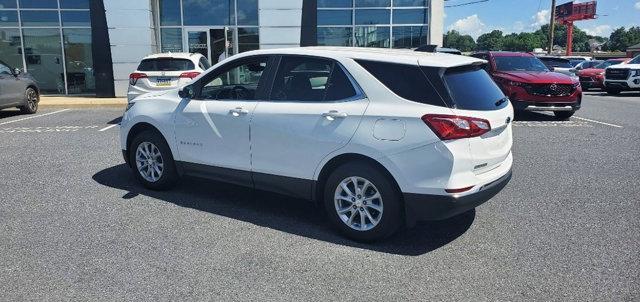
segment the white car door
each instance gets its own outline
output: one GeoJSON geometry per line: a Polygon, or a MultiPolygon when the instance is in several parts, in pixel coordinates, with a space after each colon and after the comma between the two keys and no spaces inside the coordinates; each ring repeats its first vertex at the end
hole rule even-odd
{"type": "Polygon", "coordinates": [[[184,99],[175,116],[175,133],[178,156],[187,174],[195,175],[215,179],[221,179],[243,185],[251,185],[250,121],[262,92],[261,87],[262,74],[268,66],[269,57],[262,56],[240,59],[226,64],[204,76],[193,86],[197,94],[192,100],[184,99]]]}
{"type": "Polygon", "coordinates": [[[346,73],[340,64],[329,59],[300,56],[283,56],[274,77],[269,100],[259,102],[252,117],[251,130],[252,166],[254,186],[259,189],[264,188],[304,198],[310,198],[312,181],[315,169],[325,156],[346,145],[355,132],[368,103],[362,92],[346,73]]]}

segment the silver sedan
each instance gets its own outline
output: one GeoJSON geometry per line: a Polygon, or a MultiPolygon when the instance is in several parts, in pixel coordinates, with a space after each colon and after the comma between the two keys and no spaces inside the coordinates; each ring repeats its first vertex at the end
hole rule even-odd
{"type": "Polygon", "coordinates": [[[32,114],[37,112],[39,100],[39,90],[34,79],[29,74],[21,72],[21,70],[17,68],[12,68],[4,62],[0,61],[0,109],[15,107],[19,108],[22,113],[32,114]]]}

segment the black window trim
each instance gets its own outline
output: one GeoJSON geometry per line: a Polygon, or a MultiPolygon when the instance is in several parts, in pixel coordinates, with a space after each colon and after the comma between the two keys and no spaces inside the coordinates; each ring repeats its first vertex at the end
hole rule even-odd
{"type": "Polygon", "coordinates": [[[269,78],[270,82],[268,86],[269,87],[265,101],[283,103],[337,103],[354,101],[367,98],[367,97],[362,88],[344,66],[338,61],[332,58],[322,56],[312,55],[286,54],[277,55],[277,64],[269,78]],[[271,99],[271,94],[275,82],[275,78],[282,64],[282,59],[286,57],[298,57],[314,59],[322,59],[331,61],[334,65],[340,67],[349,80],[356,93],[354,96],[348,98],[337,100],[324,100],[317,102],[294,100],[275,100],[271,99]]]}
{"type": "Polygon", "coordinates": [[[247,56],[235,59],[220,66],[207,72],[201,79],[191,85],[196,93],[192,99],[202,101],[234,101],[257,102],[266,100],[268,95],[265,90],[268,88],[273,81],[271,78],[273,76],[271,71],[276,68],[273,68],[277,62],[275,56],[262,54],[260,55],[255,55],[247,56]],[[238,67],[248,62],[262,58],[266,58],[267,66],[260,79],[256,90],[255,99],[251,100],[241,99],[203,99],[201,93],[205,84],[211,81],[221,74],[227,72],[233,68],[238,67]]]}

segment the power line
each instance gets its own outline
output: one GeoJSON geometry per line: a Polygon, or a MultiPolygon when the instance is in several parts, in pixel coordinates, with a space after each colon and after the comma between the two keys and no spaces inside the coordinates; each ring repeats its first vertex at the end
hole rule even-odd
{"type": "MultiPolygon", "coordinates": [[[[490,1],[488,0],[475,0],[477,1],[466,2],[468,3],[455,4],[449,5],[445,5],[445,8],[456,7],[464,6],[469,5],[486,2],[490,1]]],[[[445,0],[445,2],[448,1],[450,0],[445,0]]]]}

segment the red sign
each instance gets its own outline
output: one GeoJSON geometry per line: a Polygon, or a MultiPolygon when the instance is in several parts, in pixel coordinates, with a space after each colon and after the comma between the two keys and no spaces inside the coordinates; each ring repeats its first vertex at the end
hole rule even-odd
{"type": "Polygon", "coordinates": [[[596,18],[597,1],[592,1],[581,3],[573,3],[573,1],[557,6],[556,7],[556,20],[561,23],[565,22],[569,22],[581,20],[594,19],[596,18]]]}

